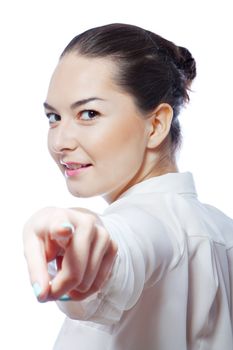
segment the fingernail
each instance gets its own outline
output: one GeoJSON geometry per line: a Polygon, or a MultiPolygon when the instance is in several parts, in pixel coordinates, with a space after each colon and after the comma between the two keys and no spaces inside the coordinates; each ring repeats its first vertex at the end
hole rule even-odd
{"type": "Polygon", "coordinates": [[[42,290],[38,282],[35,282],[32,287],[33,287],[33,289],[34,293],[37,298],[40,296],[42,290]]]}
{"type": "Polygon", "coordinates": [[[62,295],[58,300],[63,301],[68,301],[72,300],[70,296],[66,294],[62,295]]]}
{"type": "Polygon", "coordinates": [[[72,234],[74,234],[75,230],[74,226],[70,223],[68,222],[64,222],[62,225],[63,228],[71,230],[72,234]]]}

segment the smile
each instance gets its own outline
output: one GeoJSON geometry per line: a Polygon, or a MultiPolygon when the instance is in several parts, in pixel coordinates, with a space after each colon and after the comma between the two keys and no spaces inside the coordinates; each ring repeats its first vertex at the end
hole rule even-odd
{"type": "Polygon", "coordinates": [[[70,177],[75,176],[86,170],[92,166],[92,164],[86,164],[71,162],[63,162],[61,161],[62,166],[64,167],[65,175],[66,177],[70,177]]]}

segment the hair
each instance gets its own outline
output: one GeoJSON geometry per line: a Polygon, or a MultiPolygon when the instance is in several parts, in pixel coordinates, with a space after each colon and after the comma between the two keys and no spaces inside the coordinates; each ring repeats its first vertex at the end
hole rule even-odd
{"type": "Polygon", "coordinates": [[[119,73],[116,78],[116,83],[127,92],[134,97],[136,104],[143,113],[147,113],[152,111],[161,103],[167,103],[173,108],[173,118],[170,130],[172,150],[173,154],[181,144],[181,130],[178,117],[180,110],[189,100],[189,93],[191,84],[196,75],[196,63],[190,52],[186,48],[178,46],[162,37],[152,32],[134,25],[114,23],[90,29],[74,37],[61,54],[61,58],[66,54],[70,52],[76,52],[81,55],[94,58],[107,57],[113,59],[117,64],[119,69],[119,73]]]}

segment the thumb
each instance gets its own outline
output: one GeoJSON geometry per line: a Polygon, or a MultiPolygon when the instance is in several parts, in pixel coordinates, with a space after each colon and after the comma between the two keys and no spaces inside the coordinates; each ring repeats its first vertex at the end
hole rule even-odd
{"type": "Polygon", "coordinates": [[[64,222],[61,224],[57,224],[57,225],[52,227],[50,231],[50,237],[53,241],[55,239],[59,246],[65,249],[70,241],[75,231],[74,225],[69,222],[64,222]]]}

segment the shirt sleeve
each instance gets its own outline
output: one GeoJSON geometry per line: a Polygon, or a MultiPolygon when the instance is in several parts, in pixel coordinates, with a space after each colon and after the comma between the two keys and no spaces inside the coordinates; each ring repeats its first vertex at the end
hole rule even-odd
{"type": "Polygon", "coordinates": [[[156,218],[139,208],[130,206],[131,207],[101,216],[100,219],[112,238],[118,244],[118,254],[110,278],[102,290],[83,301],[79,302],[72,301],[68,302],[58,302],[59,307],[69,317],[75,319],[80,319],[105,324],[115,324],[121,317],[123,312],[133,307],[138,300],[144,288],[150,287],[158,281],[169,268],[173,259],[174,251],[174,247],[171,241],[168,228],[156,218]]]}

